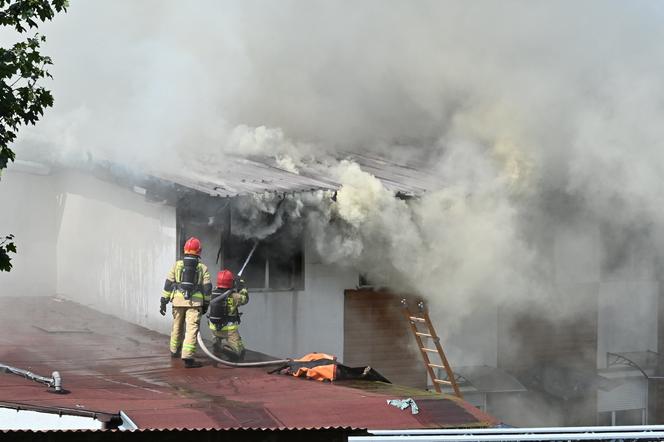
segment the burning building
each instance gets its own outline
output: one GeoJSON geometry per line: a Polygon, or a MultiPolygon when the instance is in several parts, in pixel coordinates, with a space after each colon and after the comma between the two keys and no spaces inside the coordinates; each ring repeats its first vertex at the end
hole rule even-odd
{"type": "MultiPolygon", "coordinates": [[[[217,175],[135,175],[111,164],[85,169],[58,168],[25,162],[16,163],[3,180],[4,195],[25,194],[23,206],[11,209],[12,198],[6,198],[3,222],[19,236],[33,238],[17,254],[15,272],[2,275],[3,293],[61,297],[163,333],[169,325],[157,313],[158,298],[166,270],[191,234],[203,239],[203,261],[212,269],[238,269],[255,240],[260,244],[244,275],[253,298],[244,311],[242,333],[250,349],[289,358],[315,350],[337,355],[349,365],[370,365],[398,384],[427,388],[427,376],[417,348],[400,313],[399,298],[419,293],[374,283],[354,264],[325,258],[306,221],[339,198],[344,186],[332,176],[306,171],[296,174],[277,168],[267,160],[240,158],[217,175]]],[[[467,401],[507,421],[522,424],[620,424],[653,422],[658,409],[656,387],[658,329],[657,292],[622,307],[620,315],[614,311],[613,293],[627,281],[601,282],[597,244],[588,240],[594,236],[581,232],[585,242],[551,233],[552,263],[559,281],[557,294],[548,314],[541,313],[541,299],[524,309],[498,300],[463,314],[462,321],[437,298],[429,299],[436,325],[467,401]],[[555,255],[568,256],[568,247],[586,256],[587,268],[570,268],[555,255]],[[631,326],[640,337],[625,343],[620,330],[631,326]],[[556,316],[558,302],[576,314],[556,316]]],[[[421,197],[435,179],[426,170],[401,166],[375,158],[354,157],[354,164],[371,171],[400,202],[421,197]]]]}
{"type": "Polygon", "coordinates": [[[316,350],[337,354],[343,361],[370,363],[396,382],[424,386],[426,375],[396,307],[401,296],[424,297],[469,401],[514,425],[661,422],[661,278],[664,252],[661,178],[664,174],[661,4],[652,0],[636,6],[618,2],[484,3],[479,7],[463,2],[327,2],[323,1],[159,3],[158,7],[119,0],[112,2],[81,2],[47,32],[53,65],[55,106],[35,128],[25,128],[15,146],[19,160],[3,177],[0,190],[2,228],[18,238],[14,272],[0,275],[4,297],[19,293],[57,295],[159,332],[167,329],[155,306],[163,279],[187,234],[204,238],[204,262],[212,268],[237,267],[256,239],[260,247],[247,272],[253,299],[244,311],[243,335],[249,347],[282,357],[316,350]]]}

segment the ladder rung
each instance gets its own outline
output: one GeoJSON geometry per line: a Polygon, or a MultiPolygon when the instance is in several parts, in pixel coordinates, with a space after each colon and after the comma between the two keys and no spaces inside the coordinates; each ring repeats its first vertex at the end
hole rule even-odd
{"type": "Polygon", "coordinates": [[[429,337],[433,338],[433,336],[431,334],[419,332],[416,332],[416,335],[425,337],[429,337]]]}
{"type": "Polygon", "coordinates": [[[420,349],[423,351],[434,353],[438,353],[438,350],[434,349],[424,348],[424,347],[420,349]]]}
{"type": "Polygon", "coordinates": [[[417,317],[413,316],[409,316],[409,318],[411,321],[422,322],[426,322],[424,318],[417,317]]]}
{"type": "Polygon", "coordinates": [[[440,368],[445,369],[446,367],[445,366],[431,363],[427,364],[431,367],[440,368]]]}
{"type": "Polygon", "coordinates": [[[434,382],[439,384],[452,385],[452,382],[450,381],[437,379],[433,379],[433,383],[434,382]]]}

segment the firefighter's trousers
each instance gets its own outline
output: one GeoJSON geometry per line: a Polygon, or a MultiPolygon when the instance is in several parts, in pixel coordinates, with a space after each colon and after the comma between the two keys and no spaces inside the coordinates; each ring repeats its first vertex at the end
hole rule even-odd
{"type": "Polygon", "coordinates": [[[228,353],[237,358],[241,358],[244,353],[244,346],[241,337],[237,328],[229,330],[213,330],[213,334],[215,337],[215,346],[219,348],[223,352],[228,353]]]}
{"type": "Polygon", "coordinates": [[[196,338],[199,330],[201,315],[201,307],[172,307],[173,317],[170,345],[170,351],[175,354],[181,349],[181,355],[182,359],[186,359],[193,358],[196,348],[196,338]]]}

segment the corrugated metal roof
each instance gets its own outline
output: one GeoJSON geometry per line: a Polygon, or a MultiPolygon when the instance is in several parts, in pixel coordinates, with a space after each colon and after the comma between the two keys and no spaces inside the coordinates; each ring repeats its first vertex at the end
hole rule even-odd
{"type": "Polygon", "coordinates": [[[306,429],[281,430],[259,429],[195,429],[137,430],[129,432],[125,431],[83,431],[79,430],[71,431],[22,431],[0,432],[0,436],[4,442],[44,441],[53,442],[79,442],[152,441],[156,438],[161,442],[179,442],[186,438],[190,438],[199,442],[217,442],[221,440],[256,442],[268,441],[273,442],[346,442],[350,436],[365,436],[369,435],[366,431],[343,428],[335,428],[333,429],[318,429],[314,430],[306,429]]]}
{"type": "Polygon", "coordinates": [[[354,382],[353,387],[302,380],[288,376],[267,374],[265,369],[216,367],[210,364],[198,369],[183,369],[181,361],[168,357],[168,337],[70,302],[51,298],[14,297],[0,300],[0,321],[5,331],[0,337],[0,362],[47,375],[56,370],[62,374],[63,387],[72,393],[65,395],[50,394],[44,386],[13,375],[0,374],[0,401],[25,403],[34,406],[62,407],[111,414],[122,410],[141,428],[163,429],[206,428],[212,429],[255,428],[273,429],[356,428],[421,428],[459,426],[470,427],[493,425],[495,420],[466,403],[450,396],[434,396],[426,391],[414,396],[420,407],[420,414],[414,415],[386,404],[386,399],[396,398],[387,390],[364,391],[354,382]]]}
{"type": "MultiPolygon", "coordinates": [[[[312,430],[307,428],[277,428],[273,429],[265,428],[224,428],[222,429],[212,428],[144,428],[133,430],[131,432],[142,433],[155,433],[157,434],[178,432],[199,433],[225,431],[228,432],[261,432],[266,434],[273,433],[282,433],[312,430]]],[[[50,433],[96,433],[106,431],[101,429],[82,429],[70,430],[57,429],[53,430],[46,430],[50,433]]],[[[362,429],[347,427],[324,427],[314,429],[315,431],[363,432],[362,429]]],[[[42,433],[45,430],[0,430],[0,433],[23,433],[27,434],[42,433]]]]}
{"type": "MultiPolygon", "coordinates": [[[[223,164],[211,166],[199,162],[183,168],[177,173],[151,172],[155,177],[212,195],[225,197],[246,194],[272,192],[282,193],[301,192],[315,190],[334,190],[339,188],[340,184],[325,162],[311,161],[298,168],[298,173],[293,173],[279,167],[275,159],[268,157],[234,157],[228,156],[223,164]]],[[[357,163],[365,171],[379,178],[390,191],[407,195],[418,195],[441,185],[440,179],[422,163],[416,166],[400,164],[376,157],[358,154],[347,154],[343,158],[357,163]]]]}

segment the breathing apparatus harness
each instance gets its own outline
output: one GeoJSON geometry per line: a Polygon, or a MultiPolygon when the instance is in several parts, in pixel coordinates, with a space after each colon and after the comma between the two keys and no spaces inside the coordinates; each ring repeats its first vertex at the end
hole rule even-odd
{"type": "Polygon", "coordinates": [[[215,327],[218,331],[222,327],[231,323],[239,324],[241,321],[240,317],[241,313],[236,310],[234,314],[230,314],[229,297],[235,290],[232,288],[222,292],[218,289],[214,289],[212,292],[210,307],[207,315],[209,320],[215,327]]]}
{"type": "Polygon", "coordinates": [[[194,292],[202,291],[202,286],[198,284],[199,278],[198,266],[200,258],[199,256],[190,254],[185,254],[183,260],[184,265],[181,274],[180,281],[177,285],[177,289],[182,292],[185,300],[189,300],[194,292]]]}
{"type": "Polygon", "coordinates": [[[237,288],[244,289],[244,281],[240,278],[253,255],[258,245],[258,241],[256,241],[239,272],[235,276],[232,287],[222,292],[218,289],[212,290],[212,297],[207,315],[209,320],[215,327],[218,331],[222,327],[232,323],[239,324],[241,323],[240,315],[236,307],[234,314],[231,314],[229,302],[229,297],[237,288]],[[237,286],[242,286],[241,288],[237,286]]]}
{"type": "MultiPolygon", "coordinates": [[[[220,324],[225,322],[229,318],[234,318],[234,316],[228,315],[228,296],[234,292],[235,287],[233,287],[214,297],[214,290],[207,315],[209,321],[217,327],[220,324]]],[[[199,330],[197,337],[198,344],[208,357],[221,364],[232,367],[260,367],[287,363],[291,359],[285,359],[246,363],[234,363],[220,358],[213,354],[207,347],[199,330]]],[[[241,281],[241,276],[254,253],[258,245],[258,241],[256,241],[245,261],[242,267],[236,276],[236,282],[234,282],[234,286],[237,286],[237,281],[241,281]]],[[[241,314],[236,309],[237,323],[239,324],[241,314]]]]}

